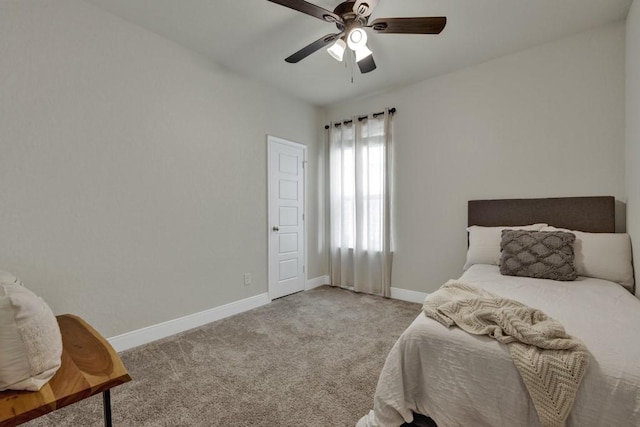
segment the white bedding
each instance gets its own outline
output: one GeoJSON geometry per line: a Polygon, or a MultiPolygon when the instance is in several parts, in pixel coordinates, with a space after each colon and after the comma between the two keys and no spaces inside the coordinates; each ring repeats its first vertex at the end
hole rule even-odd
{"type": "MultiPolygon", "coordinates": [[[[457,328],[447,328],[421,313],[397,341],[388,356],[380,376],[374,400],[374,409],[357,423],[357,427],[396,427],[413,419],[412,412],[428,415],[441,427],[462,426],[540,426],[534,406],[505,346],[488,337],[471,335],[457,328]]],[[[598,279],[580,277],[576,282],[559,282],[549,280],[502,276],[497,266],[474,265],[465,272],[460,280],[483,288],[497,295],[513,299],[540,310],[562,323],[568,333],[582,340],[593,355],[578,391],[572,412],[567,421],[567,426],[640,426],[640,305],[640,301],[618,284],[598,279]]]]}

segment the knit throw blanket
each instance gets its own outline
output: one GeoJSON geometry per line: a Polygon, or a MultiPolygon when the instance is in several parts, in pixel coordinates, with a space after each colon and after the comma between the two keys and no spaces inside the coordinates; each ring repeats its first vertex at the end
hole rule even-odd
{"type": "Polygon", "coordinates": [[[451,280],[443,285],[439,290],[428,296],[424,303],[423,309],[426,315],[449,327],[456,325],[470,334],[487,335],[508,346],[512,358],[531,397],[543,427],[564,426],[567,418],[571,411],[579,385],[586,370],[589,356],[586,348],[582,342],[575,338],[567,335],[562,325],[539,310],[528,307],[516,301],[496,296],[482,289],[457,281],[451,280]]]}

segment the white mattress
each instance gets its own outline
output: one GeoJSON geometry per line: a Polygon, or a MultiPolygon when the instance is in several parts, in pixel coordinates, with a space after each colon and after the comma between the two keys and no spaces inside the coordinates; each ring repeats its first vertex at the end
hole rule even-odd
{"type": "MultiPolygon", "coordinates": [[[[399,339],[389,354],[380,376],[372,411],[358,422],[358,427],[398,426],[413,419],[412,412],[428,415],[441,427],[462,426],[540,426],[539,420],[532,402],[509,354],[507,347],[488,337],[471,335],[457,328],[447,328],[421,313],[399,339]]],[[[587,371],[579,388],[572,412],[567,421],[567,426],[640,426],[640,301],[617,283],[581,277],[574,282],[560,282],[548,280],[502,276],[497,266],[474,265],[459,280],[484,288],[497,295],[513,299],[540,310],[562,323],[568,333],[582,340],[592,354],[587,371]]]]}

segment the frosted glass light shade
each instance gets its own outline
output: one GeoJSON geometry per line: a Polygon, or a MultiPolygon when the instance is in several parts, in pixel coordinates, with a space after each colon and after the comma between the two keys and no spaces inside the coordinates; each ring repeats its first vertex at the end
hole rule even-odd
{"type": "Polygon", "coordinates": [[[333,45],[328,48],[327,47],[327,52],[335,59],[338,61],[342,61],[343,59],[344,52],[346,47],[346,43],[341,39],[338,39],[333,45]]]}
{"type": "Polygon", "coordinates": [[[355,52],[356,56],[356,62],[360,62],[362,59],[366,58],[371,55],[372,55],[372,51],[365,45],[356,50],[355,52]]]}
{"type": "Polygon", "coordinates": [[[347,41],[348,47],[357,52],[361,47],[366,47],[367,39],[367,34],[365,30],[361,28],[355,28],[348,34],[347,41]]]}

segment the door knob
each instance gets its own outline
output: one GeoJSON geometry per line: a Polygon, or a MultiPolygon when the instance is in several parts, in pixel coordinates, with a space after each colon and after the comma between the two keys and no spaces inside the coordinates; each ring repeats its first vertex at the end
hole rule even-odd
{"type": "Polygon", "coordinates": [[[279,231],[279,227],[275,226],[271,229],[276,232],[279,231]]]}

